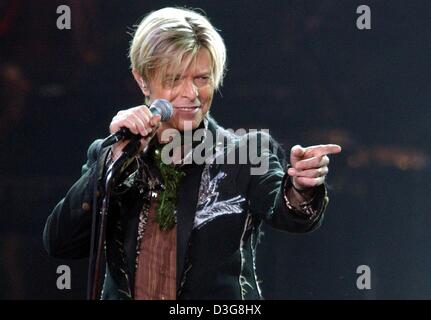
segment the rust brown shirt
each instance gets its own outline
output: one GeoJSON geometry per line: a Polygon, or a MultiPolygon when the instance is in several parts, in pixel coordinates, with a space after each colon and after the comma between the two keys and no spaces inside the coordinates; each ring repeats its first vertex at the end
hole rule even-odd
{"type": "Polygon", "coordinates": [[[155,221],[157,205],[157,198],[152,198],[148,216],[147,225],[139,246],[139,254],[137,260],[137,264],[135,280],[135,299],[144,300],[176,300],[176,226],[170,230],[164,231],[160,230],[159,224],[155,221]]]}

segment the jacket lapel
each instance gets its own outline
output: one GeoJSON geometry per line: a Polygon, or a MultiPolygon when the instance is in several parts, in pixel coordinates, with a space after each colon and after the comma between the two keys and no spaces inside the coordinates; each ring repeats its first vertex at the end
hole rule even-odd
{"type": "MultiPolygon", "coordinates": [[[[193,227],[198,199],[201,182],[202,174],[205,164],[199,165],[193,163],[188,165],[184,165],[182,169],[185,175],[182,179],[177,196],[176,212],[177,220],[177,280],[177,292],[180,288],[183,274],[188,252],[190,239],[193,227]]],[[[215,121],[210,117],[208,118],[206,129],[212,133],[213,145],[212,143],[213,148],[215,145],[217,125],[215,121]]]]}
{"type": "Polygon", "coordinates": [[[177,221],[177,279],[177,289],[179,289],[186,259],[187,249],[188,251],[189,239],[192,231],[195,215],[202,172],[205,165],[196,165],[192,164],[183,166],[183,170],[185,174],[183,178],[178,192],[176,209],[177,221]]]}

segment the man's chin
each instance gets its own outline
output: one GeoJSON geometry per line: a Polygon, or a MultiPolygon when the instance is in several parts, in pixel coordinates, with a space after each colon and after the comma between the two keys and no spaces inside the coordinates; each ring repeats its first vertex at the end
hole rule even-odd
{"type": "Polygon", "coordinates": [[[199,127],[202,122],[203,119],[201,118],[197,119],[191,120],[185,120],[179,121],[179,122],[176,127],[176,129],[182,132],[187,131],[193,130],[199,127]]]}

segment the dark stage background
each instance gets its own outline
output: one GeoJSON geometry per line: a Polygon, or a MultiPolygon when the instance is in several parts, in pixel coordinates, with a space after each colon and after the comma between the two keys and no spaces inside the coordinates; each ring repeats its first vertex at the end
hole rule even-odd
{"type": "Polygon", "coordinates": [[[143,99],[130,73],[127,56],[130,28],[148,11],[174,5],[202,8],[224,37],[228,50],[228,71],[224,86],[213,103],[212,113],[225,128],[267,128],[288,149],[295,144],[340,143],[344,152],[331,158],[329,181],[331,198],[323,226],[313,234],[297,236],[265,228],[265,236],[258,250],[258,270],[266,299],[431,299],[430,165],[431,81],[431,1],[385,0],[247,1],[39,1],[1,0],[0,8],[0,299],[80,299],[85,297],[87,261],[66,261],[49,258],[42,246],[42,232],[46,217],[79,175],[88,145],[96,138],[106,136],[110,120],[118,110],[141,104],[143,99]],[[70,265],[72,273],[72,289],[60,291],[56,286],[56,268],[62,264],[70,265]],[[57,5],[70,5],[72,16],[72,30],[57,30],[57,5]],[[371,7],[372,30],[358,30],[356,9],[361,3],[371,7]],[[358,290],[356,268],[360,265],[369,265],[372,276],[372,290],[358,290]]]}

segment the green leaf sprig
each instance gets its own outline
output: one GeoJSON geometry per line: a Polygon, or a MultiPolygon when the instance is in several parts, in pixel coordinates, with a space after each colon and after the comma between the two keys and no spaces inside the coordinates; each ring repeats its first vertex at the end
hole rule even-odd
{"type": "Polygon", "coordinates": [[[177,190],[180,183],[181,179],[185,174],[184,172],[180,171],[172,164],[166,164],[162,162],[161,155],[161,150],[163,146],[159,146],[155,151],[154,155],[155,163],[159,170],[161,174],[163,180],[164,188],[161,192],[159,199],[158,208],[157,210],[156,221],[159,225],[161,230],[168,230],[174,227],[176,223],[175,209],[177,196],[177,190]]]}

